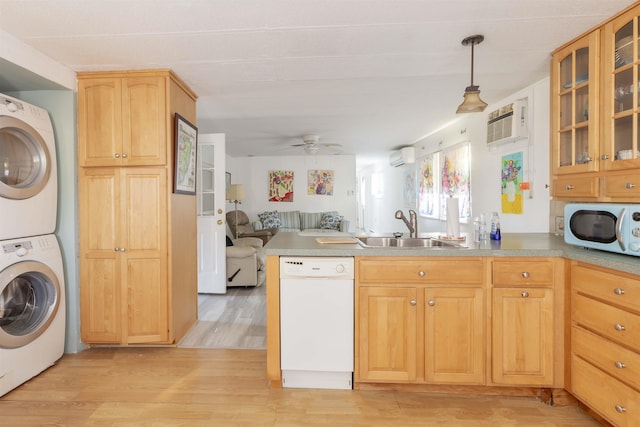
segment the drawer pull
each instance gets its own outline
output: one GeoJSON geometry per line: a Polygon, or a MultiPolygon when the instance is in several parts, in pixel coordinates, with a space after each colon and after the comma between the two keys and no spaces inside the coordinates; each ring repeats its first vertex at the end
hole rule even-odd
{"type": "Polygon", "coordinates": [[[626,329],[624,325],[617,323],[614,326],[614,328],[618,331],[625,331],[626,329]]]}
{"type": "Polygon", "coordinates": [[[626,189],[633,189],[635,186],[635,184],[631,183],[626,183],[625,186],[626,189]]]}
{"type": "Polygon", "coordinates": [[[614,293],[617,295],[624,295],[625,293],[625,291],[623,289],[619,288],[614,288],[614,293]]]}
{"type": "Polygon", "coordinates": [[[420,271],[419,274],[420,277],[424,277],[426,273],[424,271],[420,271]]]}
{"type": "Polygon", "coordinates": [[[615,410],[619,413],[623,413],[627,411],[627,409],[623,406],[617,404],[616,406],[615,404],[615,410]]]}
{"type": "Polygon", "coordinates": [[[522,272],[522,274],[521,274],[523,278],[529,278],[530,274],[531,273],[524,271],[526,272],[522,272]]]}
{"type": "Polygon", "coordinates": [[[626,364],[624,362],[616,361],[615,363],[615,367],[619,369],[621,369],[626,368],[626,364]]]}
{"type": "Polygon", "coordinates": [[[527,291],[523,291],[521,294],[521,296],[525,298],[529,296],[529,293],[527,291]]]}
{"type": "Polygon", "coordinates": [[[114,157],[116,158],[120,158],[120,154],[118,153],[114,153],[114,157]]]}
{"type": "Polygon", "coordinates": [[[433,300],[429,300],[428,303],[429,306],[435,306],[435,301],[433,300]]]}
{"type": "Polygon", "coordinates": [[[410,300],[410,305],[415,306],[416,306],[417,302],[416,300],[410,300]]]}
{"type": "Polygon", "coordinates": [[[565,189],[568,190],[573,190],[574,188],[574,186],[569,184],[565,186],[565,189]]]}

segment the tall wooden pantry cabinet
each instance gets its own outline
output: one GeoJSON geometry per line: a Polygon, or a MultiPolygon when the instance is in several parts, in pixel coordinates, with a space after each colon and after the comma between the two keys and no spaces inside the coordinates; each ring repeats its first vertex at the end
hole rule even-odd
{"type": "Polygon", "coordinates": [[[176,112],[195,125],[196,115],[196,95],[170,70],[99,72],[78,73],[78,137],[81,305],[81,339],[88,344],[172,344],[178,342],[197,319],[196,196],[173,193],[174,123],[176,112]]]}

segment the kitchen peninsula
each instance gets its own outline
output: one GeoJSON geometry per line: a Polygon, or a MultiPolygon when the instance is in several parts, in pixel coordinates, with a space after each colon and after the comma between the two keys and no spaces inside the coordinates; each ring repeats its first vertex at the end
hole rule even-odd
{"type": "MultiPolygon", "coordinates": [[[[543,233],[504,234],[501,241],[489,241],[464,248],[433,247],[427,248],[366,248],[357,243],[321,244],[313,236],[279,232],[265,247],[267,258],[267,372],[271,387],[281,387],[279,320],[279,256],[308,256],[355,257],[355,355],[354,388],[399,387],[424,391],[434,391],[552,396],[546,401],[562,404],[565,388],[600,413],[607,413],[599,406],[602,399],[627,402],[617,405],[630,409],[632,400],[640,397],[640,391],[623,384],[633,394],[625,399],[613,392],[606,396],[586,396],[578,390],[574,394],[571,367],[590,369],[589,354],[581,354],[571,339],[571,327],[583,321],[575,318],[593,314],[571,312],[569,303],[574,296],[572,278],[593,275],[603,281],[603,287],[616,283],[627,287],[627,295],[637,296],[640,291],[640,265],[636,257],[583,249],[565,244],[562,237],[543,233]]],[[[611,374],[612,390],[617,390],[617,379],[611,374]]]]}

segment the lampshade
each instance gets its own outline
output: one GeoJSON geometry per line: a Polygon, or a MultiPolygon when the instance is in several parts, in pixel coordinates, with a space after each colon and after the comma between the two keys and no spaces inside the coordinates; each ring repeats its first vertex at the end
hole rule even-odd
{"type": "Polygon", "coordinates": [[[246,196],[244,188],[242,184],[231,184],[228,192],[226,196],[226,199],[231,201],[235,201],[235,200],[239,201],[243,200],[247,197],[246,196]]]}
{"type": "Polygon", "coordinates": [[[486,108],[487,104],[480,99],[480,91],[478,90],[478,86],[468,86],[465,90],[463,102],[458,106],[456,113],[465,113],[482,112],[486,108]]]}
{"type": "Polygon", "coordinates": [[[462,40],[462,45],[466,46],[471,44],[471,85],[465,88],[464,99],[457,109],[456,113],[465,113],[482,112],[486,108],[487,104],[480,99],[480,91],[478,86],[473,84],[474,64],[474,46],[482,42],[484,39],[484,35],[473,35],[462,40]]]}

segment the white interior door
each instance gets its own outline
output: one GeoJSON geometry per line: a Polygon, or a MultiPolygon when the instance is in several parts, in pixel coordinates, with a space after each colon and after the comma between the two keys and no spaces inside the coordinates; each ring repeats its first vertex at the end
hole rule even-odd
{"type": "Polygon", "coordinates": [[[226,293],[226,250],[225,193],[225,134],[199,134],[198,139],[198,181],[197,185],[198,205],[197,231],[198,237],[198,293],[226,293]]]}

